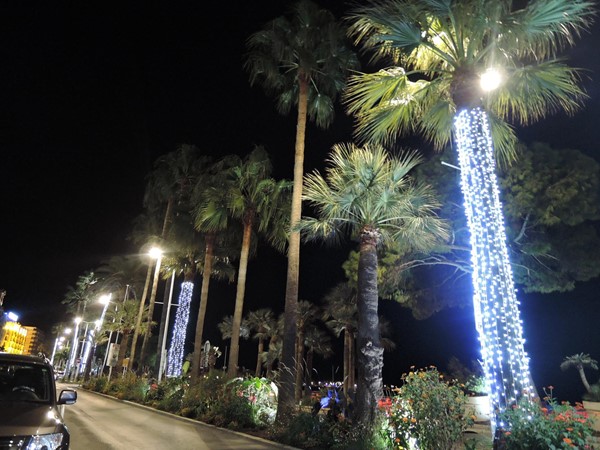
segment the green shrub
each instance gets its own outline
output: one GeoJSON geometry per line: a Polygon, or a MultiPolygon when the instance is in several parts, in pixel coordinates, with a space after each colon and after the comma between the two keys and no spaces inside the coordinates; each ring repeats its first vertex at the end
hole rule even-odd
{"type": "Polygon", "coordinates": [[[182,400],[182,410],[186,412],[186,416],[196,418],[210,423],[214,423],[215,410],[215,406],[219,404],[224,395],[224,387],[229,380],[226,375],[219,371],[214,370],[208,373],[199,378],[198,382],[194,384],[190,384],[185,391],[182,400]]]}
{"type": "Polygon", "coordinates": [[[253,425],[260,426],[272,424],[275,420],[277,408],[277,395],[275,386],[272,382],[264,378],[252,377],[253,378],[243,379],[238,378],[231,380],[228,384],[233,394],[239,397],[243,397],[248,403],[250,407],[251,419],[253,425]]]}
{"type": "Polygon", "coordinates": [[[542,450],[553,449],[586,448],[586,443],[592,435],[593,431],[591,421],[580,405],[571,406],[567,401],[559,404],[550,395],[544,399],[547,403],[543,405],[523,397],[516,406],[507,410],[499,415],[498,425],[500,430],[500,447],[509,450],[542,450]]]}
{"type": "Polygon", "coordinates": [[[426,449],[440,448],[448,449],[461,440],[463,432],[473,423],[473,419],[467,416],[466,409],[467,398],[458,385],[452,382],[446,381],[436,368],[432,367],[402,375],[403,384],[397,395],[392,398],[391,406],[387,407],[388,423],[387,428],[389,437],[395,449],[408,448],[418,442],[419,448],[426,449]]]}
{"type": "Polygon", "coordinates": [[[328,425],[324,423],[323,415],[315,415],[308,413],[302,412],[291,416],[284,422],[278,423],[273,432],[274,438],[277,442],[295,447],[307,449],[308,448],[331,448],[333,441],[333,437],[328,433],[329,429],[328,425]]]}
{"type": "Polygon", "coordinates": [[[115,378],[109,391],[114,394],[118,398],[133,401],[139,403],[143,403],[145,397],[148,390],[148,381],[142,378],[138,378],[133,372],[128,372],[122,377],[115,378]]]}

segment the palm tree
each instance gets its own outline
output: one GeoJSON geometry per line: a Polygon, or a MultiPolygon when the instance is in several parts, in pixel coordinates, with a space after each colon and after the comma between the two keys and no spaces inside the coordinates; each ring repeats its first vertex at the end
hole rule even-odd
{"type": "Polygon", "coordinates": [[[328,292],[324,298],[324,313],[323,317],[327,327],[338,337],[343,334],[343,387],[344,393],[348,395],[354,389],[356,368],[355,361],[355,339],[358,323],[356,289],[348,282],[344,282],[335,286],[328,292]]]}
{"type": "MultiPolygon", "coordinates": [[[[120,369],[123,365],[123,361],[128,355],[127,351],[129,347],[129,342],[132,334],[135,330],[138,312],[139,301],[135,298],[126,300],[116,309],[108,310],[106,314],[106,330],[123,335],[119,347],[119,354],[116,366],[120,369]]],[[[143,316],[143,320],[140,327],[142,333],[151,325],[146,321],[148,308],[146,304],[144,310],[142,310],[143,316]]]]}
{"type": "Polygon", "coordinates": [[[209,224],[215,222],[222,226],[232,219],[241,222],[243,227],[242,247],[240,252],[231,344],[228,365],[228,373],[232,376],[236,375],[239,356],[239,334],[242,320],[248,262],[254,233],[261,233],[277,250],[283,250],[286,242],[287,214],[289,203],[288,195],[290,184],[286,181],[276,181],[269,176],[273,169],[265,149],[258,146],[244,159],[237,157],[227,157],[231,165],[226,172],[222,188],[225,196],[219,195],[217,201],[208,201],[204,212],[211,212],[201,219],[208,231],[218,231],[218,229],[210,230],[209,224]],[[219,215],[220,219],[215,221],[215,217],[219,215]]]}
{"type": "Polygon", "coordinates": [[[372,74],[360,74],[351,78],[345,100],[357,119],[356,135],[361,141],[392,142],[400,135],[416,131],[440,150],[451,140],[453,129],[461,173],[461,185],[471,237],[475,314],[493,410],[500,411],[517,402],[524,392],[533,393],[510,263],[508,257],[502,212],[495,171],[494,146],[508,162],[515,158],[515,132],[505,121],[514,119],[520,126],[539,120],[550,112],[563,111],[571,114],[579,108],[585,96],[578,84],[580,74],[557,57],[559,51],[572,43],[578,35],[589,27],[594,11],[594,2],[586,0],[535,0],[524,2],[505,0],[422,1],[418,0],[374,0],[350,13],[350,32],[365,49],[374,51],[373,61],[392,61],[393,66],[372,74]],[[477,88],[480,80],[490,79],[498,67],[506,74],[499,88],[485,94],[477,88]]]}
{"type": "Polygon", "coordinates": [[[254,332],[252,337],[258,341],[257,363],[256,365],[255,376],[258,377],[261,375],[262,367],[261,358],[264,352],[265,346],[271,332],[276,326],[274,312],[269,308],[263,308],[255,311],[251,311],[248,315],[247,320],[248,325],[254,332]]]}
{"type": "Polygon", "coordinates": [[[296,402],[300,401],[302,397],[304,373],[306,368],[304,358],[305,336],[307,329],[314,324],[319,314],[317,306],[310,302],[305,300],[300,300],[298,303],[297,330],[296,345],[296,353],[295,357],[296,363],[295,396],[296,402]]]}
{"type": "Polygon", "coordinates": [[[589,383],[585,374],[585,368],[590,368],[598,371],[598,362],[591,358],[589,354],[579,353],[581,354],[575,354],[564,359],[560,366],[561,370],[565,371],[572,367],[576,369],[587,392],[591,394],[591,388],[589,383]]]}
{"type": "Polygon", "coordinates": [[[334,117],[334,104],[345,83],[348,71],[358,66],[356,56],[347,43],[344,29],[329,11],[321,9],[310,0],[299,0],[292,8],[290,18],[281,16],[266,24],[263,29],[251,35],[247,41],[249,52],[245,66],[249,73],[251,85],[260,83],[267,93],[276,97],[278,112],[288,114],[293,106],[297,107],[297,116],[293,183],[285,306],[285,327],[283,342],[283,358],[282,365],[286,367],[282,377],[278,400],[278,417],[284,418],[294,405],[294,365],[299,274],[299,261],[300,239],[294,228],[301,216],[302,180],[304,169],[305,133],[307,121],[312,120],[321,128],[328,128],[334,117]]]}
{"type": "Polygon", "coordinates": [[[304,197],[315,209],[317,218],[304,218],[299,228],[308,239],[339,241],[346,233],[359,241],[359,262],[357,292],[358,317],[357,352],[358,372],[355,417],[356,422],[370,429],[375,422],[377,414],[377,402],[382,396],[382,380],[383,352],[379,330],[377,274],[378,256],[377,250],[401,241],[417,250],[426,251],[443,239],[447,239],[448,233],[444,222],[436,216],[435,211],[439,206],[428,186],[420,185],[408,177],[408,172],[421,161],[413,152],[399,158],[391,156],[380,146],[375,145],[359,148],[351,144],[336,144],[328,160],[327,179],[317,172],[305,176],[304,197]]]}
{"type": "Polygon", "coordinates": [[[94,286],[98,280],[93,271],[86,271],[83,275],[79,276],[75,286],[67,286],[67,292],[62,302],[62,303],[67,305],[67,310],[74,313],[77,317],[85,314],[88,304],[91,300],[95,292],[94,286]]]}
{"type": "MultiPolygon", "coordinates": [[[[168,239],[175,216],[182,222],[182,216],[187,218],[190,207],[190,199],[198,178],[211,162],[210,157],[201,157],[196,146],[185,144],[179,146],[176,150],[158,158],[155,163],[155,168],[149,175],[144,200],[144,205],[149,212],[160,210],[166,202],[164,218],[160,239],[157,241],[163,243],[168,239]]],[[[158,284],[159,258],[149,301],[149,321],[152,320],[158,284]]],[[[163,307],[159,333],[159,348],[162,349],[162,335],[165,329],[166,307],[163,307]]],[[[144,357],[151,330],[147,329],[143,341],[139,357],[141,363],[144,357]]],[[[193,232],[191,221],[187,221],[187,227],[193,232]]]]}
{"type": "Polygon", "coordinates": [[[307,327],[304,337],[304,345],[306,349],[306,361],[304,375],[304,385],[309,386],[312,381],[312,375],[314,363],[314,354],[318,355],[324,358],[328,358],[333,355],[333,350],[331,342],[331,334],[319,327],[317,323],[313,323],[307,327]]]}
{"type": "Polygon", "coordinates": [[[192,198],[194,224],[194,228],[203,234],[205,242],[202,271],[202,281],[199,307],[195,330],[194,347],[191,364],[191,377],[194,382],[198,380],[200,375],[200,353],[203,343],[204,325],[208,303],[208,296],[211,278],[226,279],[230,282],[234,281],[235,275],[235,270],[230,263],[231,256],[236,252],[240,245],[241,238],[238,224],[231,224],[228,220],[227,210],[223,206],[227,200],[227,192],[223,188],[227,171],[230,170],[231,158],[224,158],[211,166],[201,181],[195,186],[192,198]]]}
{"type": "MultiPolygon", "coordinates": [[[[231,340],[233,333],[233,316],[230,315],[223,318],[223,320],[217,325],[223,340],[229,339],[231,340]]],[[[239,338],[246,339],[250,338],[250,331],[251,329],[246,319],[243,319],[239,328],[239,338]]],[[[237,372],[237,366],[236,369],[237,372]]]]}

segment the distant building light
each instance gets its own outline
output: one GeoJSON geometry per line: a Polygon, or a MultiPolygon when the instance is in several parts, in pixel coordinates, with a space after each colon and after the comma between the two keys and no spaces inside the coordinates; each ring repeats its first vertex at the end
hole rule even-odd
{"type": "Polygon", "coordinates": [[[18,319],[18,315],[15,314],[11,312],[8,312],[7,315],[10,320],[16,322],[18,319]]]}

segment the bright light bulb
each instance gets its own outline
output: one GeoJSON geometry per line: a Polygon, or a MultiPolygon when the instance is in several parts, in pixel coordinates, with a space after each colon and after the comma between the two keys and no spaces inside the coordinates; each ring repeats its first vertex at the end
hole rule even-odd
{"type": "Polygon", "coordinates": [[[157,259],[162,255],[162,250],[157,247],[152,247],[149,252],[149,254],[152,258],[157,259]]]}
{"type": "Polygon", "coordinates": [[[488,92],[492,91],[498,88],[502,81],[502,77],[499,71],[495,69],[490,68],[485,71],[480,77],[480,85],[483,91],[488,92]]]}

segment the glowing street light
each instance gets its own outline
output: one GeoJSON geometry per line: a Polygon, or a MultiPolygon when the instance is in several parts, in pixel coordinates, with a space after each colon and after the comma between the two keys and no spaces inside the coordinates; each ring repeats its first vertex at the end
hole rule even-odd
{"type": "MultiPolygon", "coordinates": [[[[60,332],[60,331],[59,331],[55,340],[55,343],[53,349],[52,355],[50,361],[51,364],[53,364],[57,349],[58,348],[60,348],[60,344],[67,338],[63,335],[64,336],[59,336],[60,332]]],[[[62,332],[65,334],[70,334],[72,330],[69,328],[65,328],[62,332]]]]}
{"type": "Polygon", "coordinates": [[[501,74],[498,70],[493,68],[488,68],[480,77],[480,85],[481,89],[485,92],[490,92],[496,89],[502,84],[503,78],[501,74]]]}

